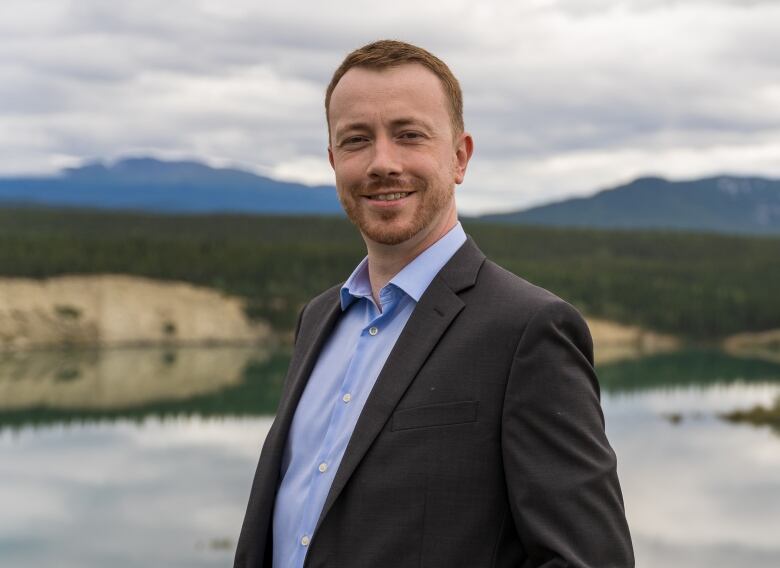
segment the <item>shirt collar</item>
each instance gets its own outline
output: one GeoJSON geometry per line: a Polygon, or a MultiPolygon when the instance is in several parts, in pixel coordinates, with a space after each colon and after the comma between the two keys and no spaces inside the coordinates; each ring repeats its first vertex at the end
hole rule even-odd
{"type": "MultiPolygon", "coordinates": [[[[395,275],[385,287],[393,285],[418,302],[432,280],[441,269],[450,259],[466,240],[466,235],[459,221],[450,231],[406,265],[399,273],[395,275]]],[[[340,295],[342,311],[346,309],[350,304],[360,298],[371,298],[372,292],[368,272],[368,257],[361,261],[341,288],[340,295]]]]}

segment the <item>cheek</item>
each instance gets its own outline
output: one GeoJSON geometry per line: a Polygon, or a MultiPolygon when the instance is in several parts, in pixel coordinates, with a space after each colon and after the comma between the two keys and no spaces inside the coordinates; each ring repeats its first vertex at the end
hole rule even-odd
{"type": "Polygon", "coordinates": [[[341,159],[335,162],[334,171],[337,182],[341,180],[347,183],[353,183],[357,179],[361,179],[365,170],[360,160],[354,156],[350,156],[349,159],[341,159]]]}

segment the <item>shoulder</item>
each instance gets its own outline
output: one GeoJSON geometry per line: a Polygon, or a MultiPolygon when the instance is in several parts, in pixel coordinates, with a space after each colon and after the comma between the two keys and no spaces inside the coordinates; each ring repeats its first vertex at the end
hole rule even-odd
{"type": "Polygon", "coordinates": [[[304,311],[311,309],[317,311],[324,309],[330,308],[334,302],[339,302],[339,298],[341,287],[343,286],[343,282],[333,286],[322,292],[310,300],[303,308],[304,311]]]}
{"type": "Polygon", "coordinates": [[[481,269],[475,285],[483,287],[489,293],[516,300],[520,299],[525,306],[539,306],[549,303],[563,301],[553,293],[505,269],[487,258],[481,269]]]}
{"type": "Polygon", "coordinates": [[[474,295],[489,298],[493,304],[501,306],[502,311],[507,312],[507,317],[513,317],[528,321],[541,316],[560,318],[569,318],[577,320],[583,320],[581,314],[570,304],[553,293],[520,277],[496,264],[488,259],[484,262],[474,286],[474,295]]]}
{"type": "Polygon", "coordinates": [[[489,321],[492,328],[507,334],[517,341],[533,341],[540,334],[554,334],[567,337],[592,359],[592,339],[586,323],[579,311],[570,304],[553,293],[510,272],[490,260],[486,260],[481,267],[473,288],[464,292],[461,297],[468,306],[481,314],[485,321],[489,321]]]}
{"type": "Polygon", "coordinates": [[[299,311],[293,337],[294,343],[297,343],[301,329],[308,329],[312,324],[316,324],[339,304],[339,292],[342,284],[337,284],[326,290],[310,300],[301,307],[299,311]]]}

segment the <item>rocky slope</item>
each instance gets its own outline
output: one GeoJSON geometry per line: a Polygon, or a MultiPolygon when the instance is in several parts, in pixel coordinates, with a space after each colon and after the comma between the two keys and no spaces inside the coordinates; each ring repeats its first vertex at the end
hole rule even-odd
{"type": "Polygon", "coordinates": [[[724,349],[732,355],[746,357],[763,359],[769,361],[780,363],[780,329],[774,329],[760,332],[736,334],[727,338],[723,343],[724,349]]]}
{"type": "Polygon", "coordinates": [[[225,295],[213,290],[178,282],[166,282],[120,275],[99,275],[95,276],[65,276],[40,280],[13,278],[0,278],[0,350],[11,350],[63,346],[101,346],[254,343],[267,341],[271,334],[269,325],[249,321],[243,310],[243,300],[225,295]]]}
{"type": "Polygon", "coordinates": [[[674,336],[656,333],[637,326],[630,326],[607,320],[588,317],[587,321],[594,343],[594,355],[596,362],[602,364],[627,359],[632,359],[654,353],[673,350],[680,347],[681,341],[674,336]]]}

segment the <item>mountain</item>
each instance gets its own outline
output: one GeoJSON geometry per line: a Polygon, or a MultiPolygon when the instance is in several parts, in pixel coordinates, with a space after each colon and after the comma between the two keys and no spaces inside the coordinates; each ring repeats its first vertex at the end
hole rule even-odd
{"type": "Polygon", "coordinates": [[[640,178],[625,185],[602,191],[590,197],[569,199],[516,212],[481,216],[480,220],[496,222],[560,226],[582,226],[608,228],[662,228],[700,230],[719,232],[761,234],[780,234],[780,181],[755,177],[718,176],[704,179],[675,182],[656,177],[640,178]]]}
{"type": "MultiPolygon", "coordinates": [[[[237,169],[211,167],[195,161],[163,161],[146,157],[124,159],[109,165],[99,161],[64,170],[57,176],[0,178],[0,205],[33,205],[135,210],[164,213],[197,213],[228,212],[265,214],[343,215],[334,186],[313,187],[275,180],[237,169]]],[[[604,190],[590,197],[569,199],[520,211],[480,216],[482,221],[559,226],[580,226],[610,228],[668,228],[756,234],[780,234],[780,181],[755,177],[720,176],[696,180],[672,182],[658,177],[644,177],[618,187],[604,190]]]]}
{"type": "Polygon", "coordinates": [[[168,162],[150,158],[128,158],[110,165],[100,162],[93,162],[81,167],[66,169],[58,175],[50,177],[32,177],[0,178],[0,206],[14,204],[80,207],[107,209],[129,209],[154,212],[179,213],[231,212],[277,214],[343,214],[333,186],[311,187],[299,184],[278,181],[236,169],[214,168],[195,161],[168,162]]]}

